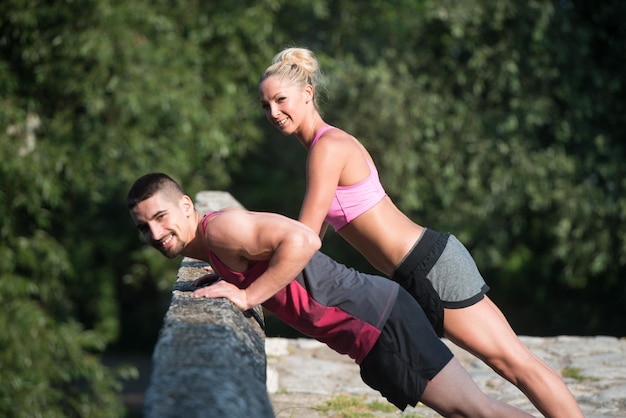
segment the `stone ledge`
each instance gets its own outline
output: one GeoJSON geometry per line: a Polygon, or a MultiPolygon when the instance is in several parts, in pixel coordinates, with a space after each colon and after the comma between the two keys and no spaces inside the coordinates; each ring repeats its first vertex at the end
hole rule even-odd
{"type": "MultiPolygon", "coordinates": [[[[256,319],[247,317],[227,299],[199,299],[191,297],[191,282],[206,273],[204,268],[208,263],[188,258],[183,258],[172,292],[172,299],[152,357],[152,373],[144,400],[144,418],[243,417],[274,417],[266,386],[266,359],[264,346],[265,334],[256,319]]],[[[220,209],[227,206],[241,206],[230,194],[223,192],[203,192],[198,194],[195,204],[200,213],[220,209]]],[[[262,320],[263,316],[261,308],[256,306],[255,312],[262,320]]]]}

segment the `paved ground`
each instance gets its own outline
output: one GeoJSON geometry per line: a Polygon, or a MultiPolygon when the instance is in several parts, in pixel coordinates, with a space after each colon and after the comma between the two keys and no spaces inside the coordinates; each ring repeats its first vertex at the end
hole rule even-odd
{"type": "MultiPolygon", "coordinates": [[[[268,388],[277,418],[295,418],[344,417],[339,411],[323,411],[325,403],[339,395],[348,395],[342,399],[359,400],[367,407],[368,402],[376,401],[387,405],[386,400],[361,382],[357,366],[347,357],[339,355],[316,341],[303,339],[292,339],[268,338],[266,344],[268,359],[268,388]]],[[[548,338],[520,337],[528,347],[557,371],[570,375],[565,380],[587,418],[626,417],[626,340],[612,337],[577,337],[561,336],[548,338]]],[[[518,389],[497,375],[479,360],[446,341],[452,350],[484,392],[500,400],[516,406],[538,417],[539,413],[518,389]]],[[[386,412],[367,410],[370,415],[352,415],[379,417],[440,417],[427,407],[419,406],[401,413],[397,410],[386,412]]]]}

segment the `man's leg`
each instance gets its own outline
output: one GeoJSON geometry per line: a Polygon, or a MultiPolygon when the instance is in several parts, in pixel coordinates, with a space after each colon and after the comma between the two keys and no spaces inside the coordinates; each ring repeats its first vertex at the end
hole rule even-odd
{"type": "Polygon", "coordinates": [[[421,402],[447,417],[469,417],[478,418],[501,417],[531,417],[531,415],[513,407],[488,397],[484,394],[457,360],[453,358],[428,384],[422,396],[421,402]]]}

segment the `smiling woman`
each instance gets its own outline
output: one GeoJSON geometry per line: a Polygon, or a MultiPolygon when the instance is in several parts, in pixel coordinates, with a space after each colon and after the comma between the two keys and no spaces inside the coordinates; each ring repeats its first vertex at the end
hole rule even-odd
{"type": "Polygon", "coordinates": [[[319,65],[313,52],[303,48],[289,48],[278,53],[261,77],[258,88],[260,100],[268,121],[285,135],[293,134],[308,151],[306,170],[306,191],[298,219],[322,237],[329,225],[368,260],[371,265],[406,289],[421,306],[439,336],[444,336],[483,360],[501,375],[519,387],[546,417],[583,417],[579,407],[560,376],[526,347],[517,336],[502,313],[486,294],[489,289],[466,247],[452,234],[438,232],[416,223],[397,208],[382,186],[375,163],[367,150],[354,136],[325,122],[321,116],[315,96],[322,79],[319,65]]]}
{"type": "Polygon", "coordinates": [[[278,54],[274,59],[274,63],[265,71],[259,83],[259,94],[262,106],[265,112],[267,119],[286,135],[294,134],[296,128],[301,128],[302,119],[310,119],[312,115],[306,106],[311,102],[313,110],[320,111],[317,105],[319,95],[323,88],[321,73],[316,59],[311,51],[305,49],[291,48],[278,54]],[[302,85],[302,80],[307,80],[306,84],[302,85]],[[284,64],[290,61],[291,65],[284,64]]]}

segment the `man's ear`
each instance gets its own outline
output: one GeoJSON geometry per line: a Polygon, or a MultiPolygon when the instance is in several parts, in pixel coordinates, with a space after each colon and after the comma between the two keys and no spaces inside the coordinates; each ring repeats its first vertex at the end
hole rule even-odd
{"type": "Polygon", "coordinates": [[[183,195],[180,202],[182,209],[183,207],[184,214],[188,216],[194,212],[195,210],[194,204],[191,198],[187,195],[183,195]]]}

